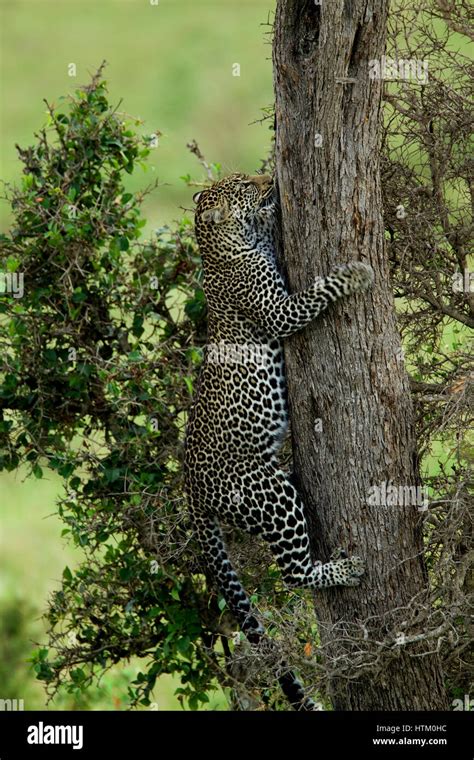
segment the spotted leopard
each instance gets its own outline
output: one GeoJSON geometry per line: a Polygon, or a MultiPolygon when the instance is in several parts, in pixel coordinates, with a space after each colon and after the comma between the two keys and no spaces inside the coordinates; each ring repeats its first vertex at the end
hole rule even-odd
{"type": "MultiPolygon", "coordinates": [[[[282,339],[305,327],[335,300],[370,287],[373,277],[371,267],[356,261],[336,268],[326,277],[316,279],[308,289],[289,296],[275,262],[276,193],[271,176],[232,174],[194,196],[196,233],[203,264],[204,288],[208,306],[208,339],[186,431],[184,468],[187,499],[200,545],[215,581],[249,641],[258,643],[265,633],[233,568],[222,535],[220,524],[232,525],[268,541],[286,583],[292,587],[317,588],[358,585],[365,568],[361,559],[340,551],[327,563],[311,561],[307,526],[301,497],[278,463],[277,452],[285,435],[288,420],[282,339]]],[[[298,709],[313,709],[313,705],[290,670],[280,675],[280,683],[291,704],[298,709]]]]}

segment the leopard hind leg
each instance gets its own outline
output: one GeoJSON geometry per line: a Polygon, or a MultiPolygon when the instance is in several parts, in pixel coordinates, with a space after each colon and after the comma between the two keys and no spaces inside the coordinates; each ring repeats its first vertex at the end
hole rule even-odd
{"type": "MultiPolygon", "coordinates": [[[[268,647],[274,647],[272,640],[265,636],[265,630],[255,615],[248,596],[231,564],[218,521],[211,516],[193,514],[198,538],[203,554],[206,558],[217,586],[223,595],[231,611],[248,640],[253,644],[259,644],[264,640],[268,647]]],[[[278,681],[282,690],[292,707],[299,711],[314,711],[319,709],[314,701],[306,696],[303,686],[288,665],[283,661],[279,665],[278,681]]]]}

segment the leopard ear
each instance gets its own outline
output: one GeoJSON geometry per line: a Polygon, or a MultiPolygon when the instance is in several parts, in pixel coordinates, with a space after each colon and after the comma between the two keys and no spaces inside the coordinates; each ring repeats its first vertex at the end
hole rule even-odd
{"type": "Polygon", "coordinates": [[[225,200],[221,205],[208,209],[203,212],[201,216],[202,221],[207,222],[213,222],[217,224],[223,223],[230,215],[230,211],[228,206],[225,200]]]}
{"type": "Polygon", "coordinates": [[[197,191],[193,196],[193,201],[197,204],[204,191],[197,191]]]}

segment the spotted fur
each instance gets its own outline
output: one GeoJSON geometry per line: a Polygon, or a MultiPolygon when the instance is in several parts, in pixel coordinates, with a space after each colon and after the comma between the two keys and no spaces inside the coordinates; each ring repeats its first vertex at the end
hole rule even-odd
{"type": "MultiPolygon", "coordinates": [[[[327,563],[312,562],[303,505],[297,491],[277,462],[277,453],[287,429],[288,419],[282,339],[305,327],[334,300],[368,288],[374,276],[370,267],[358,261],[338,267],[325,278],[318,278],[306,290],[289,296],[275,263],[276,198],[272,178],[265,175],[250,176],[235,173],[194,196],[196,207],[195,227],[203,263],[205,292],[208,306],[208,340],[186,432],[185,451],[185,477],[187,497],[201,547],[218,586],[249,641],[259,642],[264,632],[251,607],[250,601],[232,566],[221,534],[221,522],[259,536],[268,541],[286,583],[291,587],[320,588],[357,585],[365,569],[360,557],[347,557],[342,551],[327,563]]],[[[291,671],[281,674],[280,683],[294,708],[313,709],[291,671]]]]}

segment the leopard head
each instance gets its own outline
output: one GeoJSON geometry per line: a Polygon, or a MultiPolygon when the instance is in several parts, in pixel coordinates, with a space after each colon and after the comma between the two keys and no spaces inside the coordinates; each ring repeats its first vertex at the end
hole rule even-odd
{"type": "Polygon", "coordinates": [[[202,255],[227,258],[268,243],[273,238],[276,214],[276,197],[273,179],[270,175],[258,175],[232,174],[209,187],[195,194],[192,199],[196,202],[195,225],[197,239],[202,255]]]}

